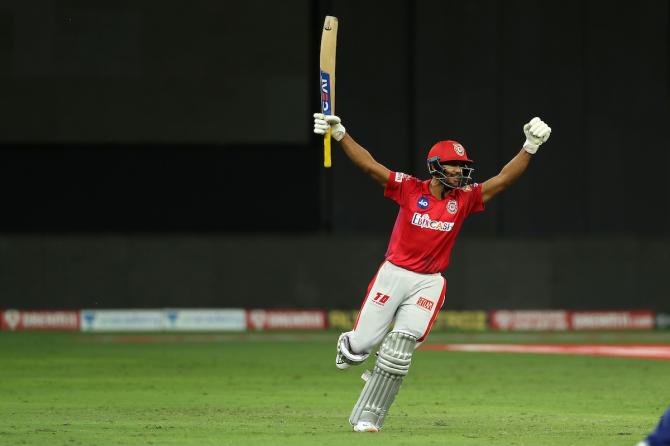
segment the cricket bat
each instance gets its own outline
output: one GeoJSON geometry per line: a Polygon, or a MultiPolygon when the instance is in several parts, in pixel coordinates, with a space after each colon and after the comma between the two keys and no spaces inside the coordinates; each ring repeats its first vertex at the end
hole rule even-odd
{"type": "MultiPolygon", "coordinates": [[[[321,111],[324,115],[333,115],[335,112],[335,73],[336,51],[338,23],[338,19],[333,16],[326,16],[322,32],[320,55],[320,77],[321,111]]],[[[331,131],[329,130],[324,136],[324,167],[331,168],[331,131]]]]}

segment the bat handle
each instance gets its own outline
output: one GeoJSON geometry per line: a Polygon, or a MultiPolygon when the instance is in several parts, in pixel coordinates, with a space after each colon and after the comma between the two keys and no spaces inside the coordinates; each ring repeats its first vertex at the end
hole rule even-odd
{"type": "Polygon", "coordinates": [[[332,165],[331,158],[331,131],[330,128],[324,136],[324,167],[329,169],[332,165]]]}

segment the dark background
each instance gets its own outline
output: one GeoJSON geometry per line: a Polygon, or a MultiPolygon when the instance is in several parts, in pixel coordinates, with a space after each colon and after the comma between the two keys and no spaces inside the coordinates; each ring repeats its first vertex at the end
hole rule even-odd
{"type": "Polygon", "coordinates": [[[551,125],[554,132],[523,178],[464,226],[448,272],[447,309],[527,308],[635,308],[670,309],[670,288],[665,280],[670,266],[670,145],[667,139],[670,41],[668,0],[623,1],[396,1],[374,2],[305,0],[225,2],[212,0],[166,1],[1,0],[0,9],[0,307],[46,308],[181,307],[357,307],[383,256],[397,209],[371,180],[355,169],[334,144],[333,169],[322,169],[321,139],[311,134],[311,115],[318,107],[318,48],[324,14],[339,16],[336,109],[350,133],[387,167],[426,178],[425,153],[437,139],[460,140],[476,163],[475,177],[481,182],[498,172],[523,143],[522,125],[537,114],[551,125]]]}

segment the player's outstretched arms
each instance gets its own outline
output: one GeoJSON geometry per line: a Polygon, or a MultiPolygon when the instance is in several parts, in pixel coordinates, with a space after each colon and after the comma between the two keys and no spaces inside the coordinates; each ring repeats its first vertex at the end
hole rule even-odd
{"type": "Polygon", "coordinates": [[[314,113],[314,133],[324,135],[330,127],[332,133],[332,137],[341,144],[343,150],[350,160],[358,167],[369,175],[376,181],[384,187],[389,179],[390,170],[381,164],[377,162],[367,150],[361,146],[348,134],[339,117],[332,115],[324,115],[320,113],[314,113]]]}
{"type": "Polygon", "coordinates": [[[551,128],[539,118],[535,117],[525,124],[523,128],[526,139],[520,152],[509,162],[505,165],[499,174],[491,178],[482,184],[482,198],[485,203],[499,193],[506,189],[520,177],[526,169],[532,157],[537,151],[540,145],[547,141],[551,134],[551,128]]]}

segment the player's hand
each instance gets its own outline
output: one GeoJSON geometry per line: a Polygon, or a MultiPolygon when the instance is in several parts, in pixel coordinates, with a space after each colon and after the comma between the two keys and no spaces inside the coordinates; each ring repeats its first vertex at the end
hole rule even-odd
{"type": "Polygon", "coordinates": [[[332,136],[336,141],[340,141],[345,135],[346,131],[345,127],[341,123],[341,119],[334,115],[325,115],[321,113],[314,113],[314,134],[325,135],[330,128],[332,131],[332,136]]]}
{"type": "Polygon", "coordinates": [[[541,145],[549,139],[551,132],[551,128],[543,121],[539,117],[534,117],[528,123],[524,125],[523,129],[526,137],[526,140],[523,147],[528,153],[533,154],[537,151],[540,145],[541,145]]]}

